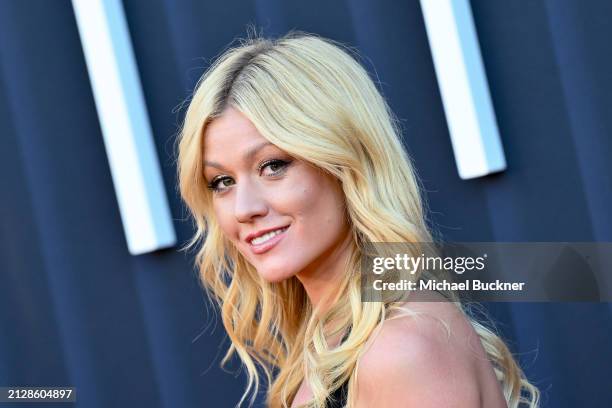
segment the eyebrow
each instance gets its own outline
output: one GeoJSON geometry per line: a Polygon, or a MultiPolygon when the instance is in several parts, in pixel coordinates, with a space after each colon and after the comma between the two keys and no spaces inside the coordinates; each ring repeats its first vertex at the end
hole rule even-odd
{"type": "MultiPolygon", "coordinates": [[[[269,145],[274,145],[270,142],[263,142],[248,149],[243,156],[243,160],[250,160],[258,152],[265,147],[269,145]]],[[[204,165],[217,168],[223,171],[227,171],[224,166],[217,162],[204,160],[204,165]]]]}

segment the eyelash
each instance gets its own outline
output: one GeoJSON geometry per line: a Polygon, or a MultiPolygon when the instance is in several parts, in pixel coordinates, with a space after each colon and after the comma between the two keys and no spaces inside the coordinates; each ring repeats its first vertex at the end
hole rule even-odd
{"type": "MultiPolygon", "coordinates": [[[[263,162],[258,166],[258,170],[260,174],[264,168],[270,165],[280,165],[280,169],[272,172],[271,176],[276,176],[282,174],[291,161],[282,160],[278,159],[272,159],[263,162]]],[[[218,187],[220,183],[225,180],[232,179],[227,176],[217,176],[208,184],[207,188],[215,193],[219,193],[224,191],[231,186],[229,186],[222,188],[218,187]]]]}

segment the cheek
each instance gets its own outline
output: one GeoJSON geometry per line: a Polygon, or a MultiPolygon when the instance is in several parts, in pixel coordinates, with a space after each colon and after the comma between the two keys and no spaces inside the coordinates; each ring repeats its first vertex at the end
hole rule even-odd
{"type": "Polygon", "coordinates": [[[235,241],[238,234],[236,226],[235,218],[228,210],[229,207],[226,205],[222,205],[214,201],[213,206],[216,221],[223,234],[231,241],[235,241]]]}
{"type": "Polygon", "coordinates": [[[343,196],[341,190],[330,182],[319,182],[301,186],[294,194],[295,199],[292,203],[299,229],[296,231],[304,241],[302,244],[312,247],[326,246],[331,242],[335,241],[343,230],[346,223],[345,221],[343,196]]]}

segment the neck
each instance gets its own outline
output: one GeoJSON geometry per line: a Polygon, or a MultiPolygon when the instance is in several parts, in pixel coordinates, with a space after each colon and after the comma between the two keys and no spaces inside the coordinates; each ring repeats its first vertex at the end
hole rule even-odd
{"type": "Polygon", "coordinates": [[[348,272],[346,268],[350,254],[350,246],[352,239],[351,235],[347,232],[345,237],[341,242],[324,253],[306,269],[295,275],[302,284],[313,307],[320,316],[327,311],[332,305],[331,303],[340,285],[341,280],[348,272]]]}

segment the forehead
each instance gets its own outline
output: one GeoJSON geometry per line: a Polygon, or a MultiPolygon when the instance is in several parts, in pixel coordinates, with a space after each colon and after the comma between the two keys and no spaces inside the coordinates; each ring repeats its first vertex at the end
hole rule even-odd
{"type": "Polygon", "coordinates": [[[204,135],[204,155],[205,159],[221,158],[230,154],[244,150],[254,145],[262,143],[267,141],[257,130],[250,120],[240,112],[230,107],[225,110],[222,115],[212,121],[206,128],[204,135]]]}

